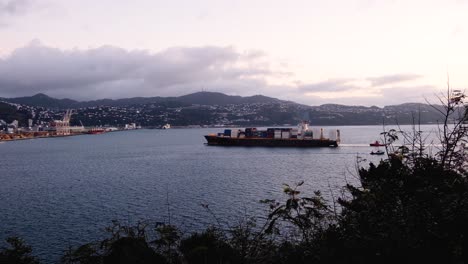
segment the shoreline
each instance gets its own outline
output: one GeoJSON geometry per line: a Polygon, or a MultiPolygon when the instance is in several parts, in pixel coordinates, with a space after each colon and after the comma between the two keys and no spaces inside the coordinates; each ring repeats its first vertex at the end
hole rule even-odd
{"type": "MultiPolygon", "coordinates": [[[[67,135],[39,135],[35,136],[27,135],[29,133],[23,134],[22,133],[16,134],[0,134],[0,143],[17,141],[28,140],[38,139],[45,138],[59,138],[76,136],[85,135],[97,135],[95,134],[90,134],[86,132],[82,132],[84,133],[74,133],[67,135]]],[[[102,134],[114,132],[129,131],[130,130],[112,130],[114,131],[109,131],[101,133],[99,134],[102,134]]],[[[36,133],[38,132],[34,132],[32,133],[36,133]]]]}

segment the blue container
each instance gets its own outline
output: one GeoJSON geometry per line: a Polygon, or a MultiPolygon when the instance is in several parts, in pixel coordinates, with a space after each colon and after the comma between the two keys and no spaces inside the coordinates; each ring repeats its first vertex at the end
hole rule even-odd
{"type": "Polygon", "coordinates": [[[231,130],[229,129],[225,129],[224,131],[224,135],[229,136],[231,136],[231,130]]]}

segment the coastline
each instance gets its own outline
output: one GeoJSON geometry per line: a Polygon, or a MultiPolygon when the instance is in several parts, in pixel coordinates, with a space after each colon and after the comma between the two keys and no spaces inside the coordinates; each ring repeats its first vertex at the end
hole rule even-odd
{"type": "MultiPolygon", "coordinates": [[[[27,140],[45,138],[56,138],[69,137],[83,135],[92,135],[87,132],[73,133],[72,133],[68,135],[59,135],[47,133],[43,133],[37,134],[39,132],[26,132],[26,133],[4,134],[0,134],[0,143],[7,142],[25,140],[27,140]]],[[[128,131],[126,130],[113,130],[111,131],[107,131],[103,133],[106,133],[124,131],[128,131]]]]}

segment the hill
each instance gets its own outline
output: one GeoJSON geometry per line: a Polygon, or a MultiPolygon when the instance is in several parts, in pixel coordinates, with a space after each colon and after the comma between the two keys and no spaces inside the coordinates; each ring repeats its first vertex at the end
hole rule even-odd
{"type": "Polygon", "coordinates": [[[28,119],[32,117],[31,113],[25,109],[15,107],[15,106],[6,103],[0,102],[0,120],[2,120],[9,124],[15,120],[19,121],[19,125],[22,126],[27,126],[28,119]]]}
{"type": "MultiPolygon", "coordinates": [[[[16,110],[23,113],[17,117],[22,121],[26,119],[24,113],[28,111],[35,116],[34,121],[49,121],[53,118],[60,119],[65,109],[76,109],[72,120],[75,125],[82,122],[86,125],[106,125],[119,126],[131,123],[136,123],[143,126],[156,127],[169,123],[174,126],[200,125],[205,126],[217,125],[236,126],[272,126],[288,124],[294,125],[303,120],[308,120],[314,125],[380,125],[384,122],[388,124],[410,124],[419,120],[421,124],[427,124],[436,123],[442,119],[439,112],[433,107],[425,104],[415,103],[408,103],[386,106],[382,108],[375,106],[351,106],[335,104],[326,104],[318,106],[309,106],[260,95],[246,97],[225,95],[221,93],[207,92],[199,92],[178,97],[139,97],[119,99],[118,100],[106,99],[82,102],[69,99],[56,99],[43,94],[39,94],[29,97],[9,98],[2,101],[25,106],[16,110]]],[[[13,107],[8,109],[9,116],[4,120],[11,120],[13,107]]]]}
{"type": "Polygon", "coordinates": [[[58,99],[50,97],[42,93],[27,97],[7,98],[3,98],[2,101],[13,103],[39,107],[61,109],[89,107],[104,106],[125,106],[151,104],[169,102],[178,102],[193,105],[217,105],[240,104],[265,103],[281,102],[281,100],[260,95],[251,96],[247,97],[226,95],[226,94],[214,92],[199,92],[177,97],[139,97],[119,99],[104,99],[88,101],[82,101],[82,102],[69,99],[58,99]]]}
{"type": "Polygon", "coordinates": [[[78,103],[79,102],[74,100],[68,99],[59,99],[53,98],[41,93],[31,96],[12,98],[1,98],[2,101],[18,104],[26,105],[30,106],[50,108],[67,108],[78,103]]]}
{"type": "Polygon", "coordinates": [[[199,92],[191,94],[182,96],[173,99],[178,101],[192,104],[207,105],[217,105],[240,104],[265,103],[269,103],[280,102],[281,100],[260,95],[250,96],[251,97],[232,96],[221,93],[213,92],[199,92]]]}

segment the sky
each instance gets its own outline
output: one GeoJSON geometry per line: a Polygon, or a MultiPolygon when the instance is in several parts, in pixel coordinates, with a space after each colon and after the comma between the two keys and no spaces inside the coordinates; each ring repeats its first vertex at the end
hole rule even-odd
{"type": "Polygon", "coordinates": [[[176,96],[201,91],[208,91],[245,96],[260,94],[310,105],[333,103],[353,105],[381,106],[406,102],[423,102],[446,90],[448,82],[452,88],[464,90],[468,85],[468,0],[421,1],[417,0],[340,0],[292,0],[288,1],[264,0],[174,0],[168,1],[146,0],[0,0],[0,97],[28,96],[41,92],[54,97],[81,100],[143,96],[176,96]]]}

